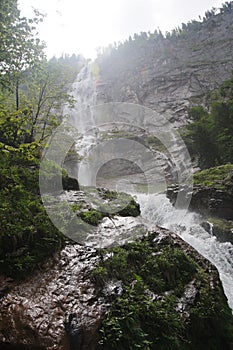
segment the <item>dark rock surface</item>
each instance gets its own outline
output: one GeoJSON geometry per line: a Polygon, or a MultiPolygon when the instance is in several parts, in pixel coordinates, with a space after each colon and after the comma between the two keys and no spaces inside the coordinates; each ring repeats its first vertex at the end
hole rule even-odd
{"type": "Polygon", "coordinates": [[[209,220],[202,223],[203,228],[208,232],[216,236],[219,241],[222,242],[231,242],[233,245],[233,222],[224,219],[213,217],[211,217],[207,219],[209,220]]]}
{"type": "Polygon", "coordinates": [[[75,178],[70,177],[68,176],[64,176],[62,179],[63,189],[68,191],[72,190],[74,191],[78,191],[79,189],[79,184],[77,179],[75,178]]]}
{"type": "MultiPolygon", "coordinates": [[[[231,192],[217,188],[205,186],[194,186],[192,191],[188,186],[180,187],[175,185],[168,188],[167,192],[167,196],[170,200],[173,206],[176,202],[178,192],[182,191],[181,192],[184,198],[187,197],[191,197],[190,205],[190,209],[199,212],[204,215],[211,216],[216,216],[228,220],[233,220],[233,196],[231,192]]],[[[182,209],[182,199],[180,202],[180,206],[182,209]]]]}

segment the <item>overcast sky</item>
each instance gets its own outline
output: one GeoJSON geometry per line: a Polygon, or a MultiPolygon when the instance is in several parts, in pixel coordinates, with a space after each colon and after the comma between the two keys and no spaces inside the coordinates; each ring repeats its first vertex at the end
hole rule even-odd
{"type": "Polygon", "coordinates": [[[47,43],[47,53],[50,58],[53,55],[59,56],[63,53],[73,53],[82,54],[87,58],[94,58],[96,53],[96,48],[102,46],[106,46],[111,43],[122,41],[135,33],[142,31],[153,31],[159,27],[163,32],[171,30],[183,22],[186,22],[192,19],[198,19],[198,15],[203,15],[206,10],[215,7],[220,7],[224,0],[163,0],[18,0],[22,15],[31,16],[33,7],[48,15],[40,26],[40,37],[47,43]]]}

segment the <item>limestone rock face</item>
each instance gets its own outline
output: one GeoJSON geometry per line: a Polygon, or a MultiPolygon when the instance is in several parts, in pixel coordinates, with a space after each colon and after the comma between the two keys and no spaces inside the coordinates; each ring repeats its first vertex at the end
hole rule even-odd
{"type": "Polygon", "coordinates": [[[217,87],[225,80],[230,78],[233,67],[232,55],[233,49],[233,12],[218,14],[204,22],[198,24],[196,29],[188,31],[177,37],[150,39],[143,39],[137,42],[132,40],[106,56],[101,56],[98,60],[100,68],[100,79],[97,85],[97,99],[99,103],[114,102],[128,102],[140,104],[167,115],[171,121],[178,125],[185,123],[187,115],[187,109],[194,104],[205,104],[205,96],[206,92],[217,87]]]}

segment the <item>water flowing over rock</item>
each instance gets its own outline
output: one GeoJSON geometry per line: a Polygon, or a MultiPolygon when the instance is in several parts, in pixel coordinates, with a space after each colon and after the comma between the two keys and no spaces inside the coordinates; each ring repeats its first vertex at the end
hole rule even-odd
{"type": "Polygon", "coordinates": [[[182,191],[184,197],[191,196],[190,209],[194,210],[204,215],[215,216],[225,219],[229,220],[233,220],[233,194],[228,191],[217,188],[205,186],[194,186],[194,188],[190,190],[190,188],[186,186],[182,187],[176,185],[170,186],[167,190],[167,196],[170,200],[172,204],[176,203],[177,194],[182,191]]]}
{"type": "Polygon", "coordinates": [[[137,199],[140,204],[142,216],[147,219],[158,224],[159,225],[175,232],[202,255],[212,262],[217,268],[219,272],[226,296],[227,296],[229,305],[233,310],[233,262],[232,264],[233,244],[229,241],[223,242],[219,242],[211,232],[207,232],[202,226],[203,221],[203,217],[196,213],[187,211],[184,209],[179,209],[174,207],[166,196],[165,194],[156,194],[147,196],[146,194],[138,194],[137,199]]]}

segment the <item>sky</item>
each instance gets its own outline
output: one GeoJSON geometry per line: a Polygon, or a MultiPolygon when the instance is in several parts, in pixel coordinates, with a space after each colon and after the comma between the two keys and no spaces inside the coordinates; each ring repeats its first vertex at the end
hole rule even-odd
{"type": "Polygon", "coordinates": [[[23,16],[32,17],[33,13],[33,7],[46,15],[44,21],[39,27],[39,37],[47,43],[47,54],[49,58],[55,55],[58,57],[64,53],[73,54],[81,54],[88,58],[95,58],[96,54],[96,49],[100,47],[105,47],[116,42],[123,41],[135,33],[140,33],[141,31],[152,32],[156,29],[160,28],[162,32],[169,31],[181,24],[182,22],[186,23],[190,20],[197,19],[199,15],[203,16],[205,11],[214,7],[219,8],[224,0],[154,0],[18,0],[19,7],[23,16]]]}

